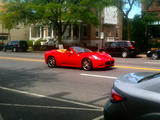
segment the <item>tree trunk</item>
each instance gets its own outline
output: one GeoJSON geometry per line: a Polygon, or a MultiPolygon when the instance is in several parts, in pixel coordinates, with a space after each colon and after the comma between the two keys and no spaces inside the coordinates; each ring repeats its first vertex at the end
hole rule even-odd
{"type": "Polygon", "coordinates": [[[58,35],[58,45],[62,43],[62,36],[59,32],[58,35]]]}
{"type": "Polygon", "coordinates": [[[9,39],[8,37],[9,41],[11,41],[11,36],[9,28],[8,31],[8,35],[9,39]]]}
{"type": "Polygon", "coordinates": [[[61,44],[62,44],[62,27],[61,23],[58,27],[58,45],[61,44]]]}
{"type": "Polygon", "coordinates": [[[130,22],[128,17],[127,19],[127,30],[128,38],[129,42],[131,39],[131,35],[130,22]]]}
{"type": "Polygon", "coordinates": [[[148,37],[148,28],[146,24],[145,29],[145,37],[148,37]]]}

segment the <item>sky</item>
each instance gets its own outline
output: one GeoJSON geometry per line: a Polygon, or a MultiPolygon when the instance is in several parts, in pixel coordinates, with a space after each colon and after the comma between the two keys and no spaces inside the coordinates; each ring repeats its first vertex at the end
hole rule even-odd
{"type": "Polygon", "coordinates": [[[141,14],[141,6],[134,6],[132,10],[129,15],[129,18],[133,18],[135,16],[133,15],[140,14],[141,14]]]}

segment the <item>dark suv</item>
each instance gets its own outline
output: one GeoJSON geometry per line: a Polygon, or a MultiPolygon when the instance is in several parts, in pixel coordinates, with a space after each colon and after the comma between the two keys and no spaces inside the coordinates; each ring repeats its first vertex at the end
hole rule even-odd
{"type": "Polygon", "coordinates": [[[116,41],[112,42],[108,42],[104,45],[106,46],[104,47],[99,51],[103,52],[102,51],[106,52],[111,55],[114,56],[120,56],[124,58],[131,56],[135,57],[139,52],[137,46],[136,48],[136,43],[133,41],[116,41]]]}
{"type": "Polygon", "coordinates": [[[5,51],[9,50],[12,50],[12,52],[22,51],[26,52],[28,48],[28,46],[27,41],[13,40],[7,43],[7,44],[3,46],[3,51],[7,52],[5,51]]]}

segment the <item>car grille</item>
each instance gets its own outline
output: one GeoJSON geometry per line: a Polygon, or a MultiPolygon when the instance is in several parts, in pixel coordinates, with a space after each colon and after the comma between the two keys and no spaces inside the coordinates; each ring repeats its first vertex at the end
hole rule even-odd
{"type": "Polygon", "coordinates": [[[114,64],[114,61],[109,61],[105,62],[106,65],[110,65],[114,64]]]}

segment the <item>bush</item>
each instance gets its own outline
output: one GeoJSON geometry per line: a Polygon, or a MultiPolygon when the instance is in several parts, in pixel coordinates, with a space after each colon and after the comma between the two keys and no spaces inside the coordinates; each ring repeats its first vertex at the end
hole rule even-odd
{"type": "Polygon", "coordinates": [[[35,42],[35,46],[41,46],[41,42],[46,42],[46,40],[40,40],[42,39],[38,40],[35,42]]]}
{"type": "Polygon", "coordinates": [[[160,47],[160,43],[158,42],[153,42],[152,44],[152,48],[159,48],[160,47]]]}
{"type": "MultiPolygon", "coordinates": [[[[41,42],[46,42],[46,40],[40,40],[42,39],[38,40],[34,43],[33,50],[42,50],[43,46],[41,46],[41,42]]],[[[33,43],[33,42],[32,41],[32,43],[33,43]]]]}
{"type": "Polygon", "coordinates": [[[33,45],[33,40],[27,40],[27,43],[29,47],[32,47],[33,45]]]}

